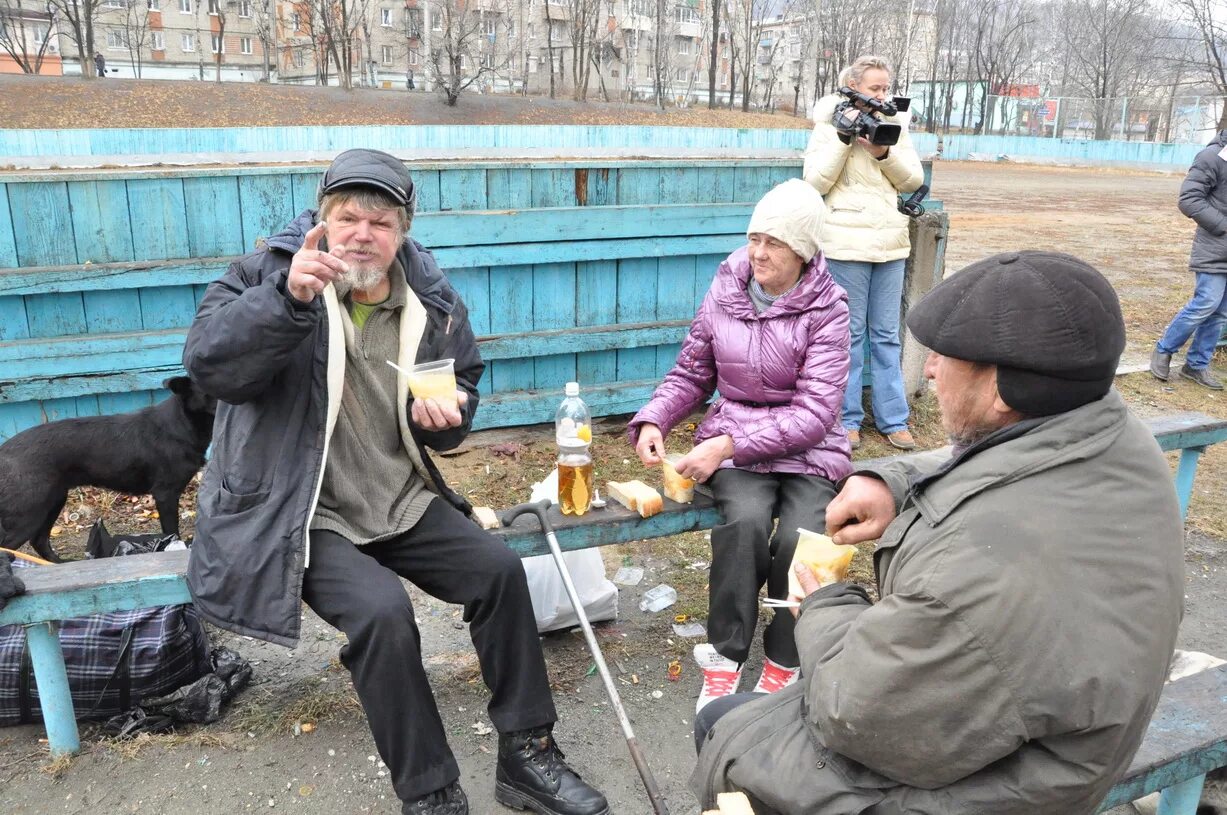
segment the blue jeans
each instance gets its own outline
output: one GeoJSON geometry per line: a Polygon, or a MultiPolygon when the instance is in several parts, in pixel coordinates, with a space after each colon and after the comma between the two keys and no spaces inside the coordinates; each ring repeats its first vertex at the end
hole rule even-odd
{"type": "Polygon", "coordinates": [[[1186,356],[1186,363],[1190,369],[1199,370],[1207,368],[1227,321],[1227,274],[1196,273],[1194,295],[1174,318],[1157,344],[1157,349],[1164,354],[1175,354],[1191,336],[1192,340],[1186,356]]]}
{"type": "Polygon", "coordinates": [[[849,377],[842,410],[842,423],[846,429],[858,430],[863,422],[862,389],[865,336],[869,334],[872,407],[876,426],[884,435],[907,428],[909,409],[903,386],[901,366],[900,314],[905,265],[905,259],[876,263],[828,259],[829,268],[837,283],[847,291],[849,299],[851,343],[849,377]]]}

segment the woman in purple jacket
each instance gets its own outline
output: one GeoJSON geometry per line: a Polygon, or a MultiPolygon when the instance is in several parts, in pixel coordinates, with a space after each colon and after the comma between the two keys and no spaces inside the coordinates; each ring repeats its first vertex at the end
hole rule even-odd
{"type": "MultiPolygon", "coordinates": [[[[770,598],[785,598],[798,527],[824,531],[826,506],[836,493],[834,482],[851,473],[850,445],[839,418],[849,370],[849,316],[846,293],[833,280],[817,244],[826,210],[821,196],[806,182],[794,178],[769,191],[756,206],[748,227],[748,245],[734,252],[720,266],[671,371],[629,425],[630,439],[645,466],[658,466],[664,454],[663,435],[718,390],[719,394],[695,433],[696,446],[675,465],[680,474],[709,484],[725,523],[713,528],[708,629],[710,641],[694,648],[704,679],[697,710],[719,696],[735,692],[753,639],[758,616],[758,592],[766,582],[770,598]]],[[[799,658],[793,638],[794,618],[782,609],[764,631],[765,664],[755,691],[772,693],[796,681],[799,658]]]]}

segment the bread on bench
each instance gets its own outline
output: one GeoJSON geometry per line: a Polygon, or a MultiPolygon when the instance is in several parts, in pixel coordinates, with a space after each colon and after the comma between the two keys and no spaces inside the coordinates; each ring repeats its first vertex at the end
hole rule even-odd
{"type": "Polygon", "coordinates": [[[663,501],[659,493],[653,488],[639,480],[624,482],[607,482],[607,492],[610,497],[630,510],[635,511],[643,518],[647,518],[659,513],[663,510],[663,501]]]}

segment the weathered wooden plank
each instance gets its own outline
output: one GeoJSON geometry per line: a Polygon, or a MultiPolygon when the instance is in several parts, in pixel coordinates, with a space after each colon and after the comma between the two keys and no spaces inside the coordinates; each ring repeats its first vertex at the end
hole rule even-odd
{"type": "Polygon", "coordinates": [[[188,552],[167,552],[136,557],[78,561],[49,568],[23,569],[22,576],[27,593],[12,600],[0,613],[0,626],[71,618],[109,611],[127,610],[167,604],[190,603],[191,599],[184,578],[188,556],[188,552]]]}
{"type": "Polygon", "coordinates": [[[109,181],[88,181],[68,182],[67,189],[71,210],[72,230],[77,260],[81,263],[105,263],[135,260],[132,232],[129,222],[129,205],[125,181],[109,181]]]}
{"type": "Polygon", "coordinates": [[[508,210],[530,208],[532,203],[531,171],[525,169],[487,169],[487,208],[493,210],[508,210]]]}
{"type": "MultiPolygon", "coordinates": [[[[479,429],[541,423],[552,418],[560,400],[556,392],[552,390],[547,392],[521,391],[494,394],[483,399],[473,427],[479,429]]],[[[632,413],[645,403],[657,384],[656,379],[583,386],[583,399],[595,416],[632,413]]]]}
{"type": "Polygon", "coordinates": [[[440,211],[460,210],[482,210],[487,209],[486,171],[481,169],[454,169],[439,172],[440,202],[440,211]]]}
{"type": "Polygon", "coordinates": [[[74,418],[78,415],[76,398],[70,397],[55,399],[47,399],[42,402],[42,411],[46,421],[56,421],[68,418],[74,418]]]}
{"type": "Polygon", "coordinates": [[[150,406],[155,402],[152,397],[153,391],[144,390],[134,392],[107,394],[100,394],[96,397],[100,414],[104,415],[128,412],[150,406]]]}
{"type": "Polygon", "coordinates": [[[594,208],[565,207],[521,210],[424,213],[415,219],[412,235],[424,245],[433,249],[511,244],[537,243],[546,237],[561,241],[600,240],[650,237],[743,234],[753,208],[745,204],[700,205],[692,204],[671,204],[655,206],[614,206],[594,208]]]}
{"type": "Polygon", "coordinates": [[[1100,808],[1101,812],[1217,768],[1227,764],[1227,666],[1219,666],[1176,681],[1166,686],[1147,730],[1145,738],[1124,779],[1113,788],[1100,808]]]}
{"type": "Polygon", "coordinates": [[[661,195],[660,187],[661,181],[660,171],[639,167],[625,167],[619,170],[617,186],[617,204],[625,205],[659,204],[661,195]]]}
{"type": "Polygon", "coordinates": [[[240,176],[239,181],[239,193],[244,252],[254,251],[258,241],[279,233],[292,219],[294,215],[289,178],[283,176],[240,176]]]}
{"type": "Polygon", "coordinates": [[[133,179],[127,185],[128,207],[135,260],[183,258],[190,254],[183,183],[180,179],[133,179]]]}
{"type": "Polygon", "coordinates": [[[8,197],[9,184],[0,184],[0,269],[18,266],[18,259],[15,240],[14,239],[12,217],[8,197]]]}
{"type": "MultiPolygon", "coordinates": [[[[237,177],[190,177],[183,180],[189,254],[198,266],[206,259],[236,256],[254,248],[244,243],[242,217],[237,177]]],[[[143,282],[137,285],[154,285],[150,282],[143,282]]],[[[184,282],[200,282],[194,279],[184,282]]]]}
{"type": "Polygon", "coordinates": [[[535,169],[531,171],[532,185],[531,199],[533,208],[574,207],[579,203],[576,193],[576,170],[570,169],[535,169]]]}
{"type": "Polygon", "coordinates": [[[610,169],[605,167],[577,170],[577,193],[582,190],[586,190],[585,198],[577,202],[582,206],[594,207],[612,205],[616,203],[617,193],[616,178],[611,178],[612,173],[610,169]]]}
{"type": "Polygon", "coordinates": [[[99,334],[136,331],[143,327],[140,296],[138,290],[122,289],[115,291],[88,291],[82,293],[87,330],[90,335],[99,334]]]}
{"type": "Polygon", "coordinates": [[[189,286],[162,286],[139,289],[143,327],[147,330],[162,330],[189,327],[195,314],[196,304],[193,289],[189,286]]]}
{"type": "MultiPolygon", "coordinates": [[[[696,268],[694,255],[693,256],[663,257],[658,260],[657,280],[656,317],[662,321],[686,321],[694,319],[695,310],[693,306],[696,268]]],[[[656,348],[656,375],[661,378],[673,367],[680,349],[680,342],[662,345],[656,348]]]]}
{"type": "MultiPolygon", "coordinates": [[[[508,334],[531,331],[533,327],[533,275],[531,266],[490,267],[489,289],[491,301],[490,330],[503,334],[508,334]]],[[[527,390],[533,387],[534,377],[534,365],[531,359],[507,360],[491,363],[489,371],[492,392],[527,390]]]]}
{"type": "Polygon", "coordinates": [[[760,167],[737,167],[734,171],[734,201],[756,203],[773,185],[771,181],[770,168],[760,167]]]}
{"type": "MultiPolygon", "coordinates": [[[[576,323],[580,326],[597,326],[615,324],[617,318],[616,293],[611,290],[611,283],[616,283],[617,263],[611,260],[576,264],[576,323]]],[[[617,376],[617,354],[615,350],[584,351],[577,346],[576,375],[582,386],[615,381],[617,376]]]]}
{"type": "Polygon", "coordinates": [[[40,405],[33,401],[26,401],[18,404],[0,404],[0,440],[7,440],[23,430],[42,423],[44,419],[40,405]]]}
{"type": "Polygon", "coordinates": [[[293,210],[296,214],[308,209],[316,209],[318,205],[317,195],[322,173],[314,171],[306,173],[296,172],[291,175],[291,195],[293,210]]]}
{"type": "Polygon", "coordinates": [[[694,307],[696,312],[706,295],[720,265],[726,259],[727,254],[696,255],[695,289],[694,294],[694,307]]]}
{"type": "Polygon", "coordinates": [[[1200,413],[1188,412],[1189,413],[1174,414],[1147,421],[1161,448],[1167,451],[1216,443],[1227,440],[1227,418],[1213,418],[1200,413]]]}
{"type": "Polygon", "coordinates": [[[28,325],[24,298],[19,296],[5,296],[0,298],[0,341],[9,341],[30,336],[28,325]]]}
{"type": "MultiPolygon", "coordinates": [[[[616,286],[618,323],[640,323],[654,321],[656,309],[657,258],[625,259],[618,264],[618,272],[616,286]]],[[[622,380],[647,379],[656,376],[656,350],[649,348],[617,350],[617,379],[622,380]]]]}
{"type": "MultiPolygon", "coordinates": [[[[536,331],[570,328],[575,325],[576,278],[574,264],[540,264],[533,267],[533,326],[536,331]]],[[[560,392],[566,382],[575,380],[576,372],[574,350],[568,347],[563,353],[545,355],[533,354],[534,372],[534,388],[560,392]]]]}
{"type": "Polygon", "coordinates": [[[26,316],[31,337],[56,337],[68,335],[84,335],[87,330],[82,293],[69,292],[61,294],[40,294],[30,295],[25,298],[26,316]]]}
{"type": "MultiPolygon", "coordinates": [[[[490,266],[513,266],[523,264],[526,259],[542,263],[568,263],[642,257],[648,258],[694,254],[718,254],[722,257],[745,241],[741,234],[554,242],[478,247],[457,247],[432,250],[439,265],[446,270],[490,266]]],[[[222,276],[233,257],[218,257],[160,262],[139,262],[83,266],[71,265],[0,270],[0,290],[6,294],[36,294],[134,288],[163,285],[206,284],[222,276]]]]}
{"type": "Polygon", "coordinates": [[[438,170],[414,170],[412,174],[417,200],[417,213],[437,212],[440,208],[440,174],[438,170]]]}
{"type": "Polygon", "coordinates": [[[67,185],[57,181],[23,184],[8,184],[8,193],[18,266],[68,265],[79,262],[76,251],[67,185]]]}

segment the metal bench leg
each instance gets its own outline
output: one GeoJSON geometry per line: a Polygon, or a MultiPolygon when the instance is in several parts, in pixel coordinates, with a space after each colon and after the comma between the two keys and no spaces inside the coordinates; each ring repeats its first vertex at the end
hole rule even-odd
{"type": "Polygon", "coordinates": [[[1157,815],[1195,815],[1201,798],[1205,776],[1201,775],[1174,785],[1162,790],[1157,815]]]}
{"type": "Polygon", "coordinates": [[[60,642],[53,623],[40,623],[26,627],[26,635],[37,686],[40,704],[52,757],[79,752],[80,742],[66,669],[60,642]]]}
{"type": "Polygon", "coordinates": [[[1175,485],[1183,518],[1187,516],[1187,512],[1190,501],[1194,480],[1200,456],[1204,451],[1206,447],[1191,447],[1182,449],[1175,479],[1175,485]]]}

